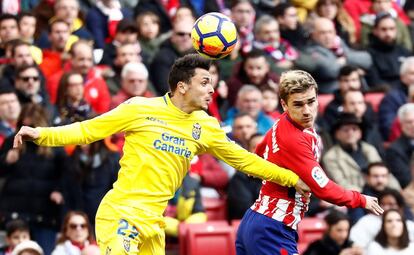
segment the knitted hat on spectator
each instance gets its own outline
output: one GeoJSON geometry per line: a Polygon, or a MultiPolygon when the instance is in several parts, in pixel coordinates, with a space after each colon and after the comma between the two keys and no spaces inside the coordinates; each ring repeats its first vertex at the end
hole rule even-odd
{"type": "Polygon", "coordinates": [[[40,255],[44,255],[43,250],[36,242],[29,240],[28,241],[24,241],[16,246],[13,251],[12,254],[13,255],[18,255],[24,251],[29,250],[35,251],[40,255]]]}

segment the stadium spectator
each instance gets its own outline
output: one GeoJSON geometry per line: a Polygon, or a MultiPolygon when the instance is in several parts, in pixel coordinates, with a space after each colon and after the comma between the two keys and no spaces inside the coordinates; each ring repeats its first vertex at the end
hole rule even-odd
{"type": "Polygon", "coordinates": [[[179,57],[181,57],[188,53],[193,51],[193,48],[191,38],[191,33],[194,20],[190,18],[191,19],[179,20],[173,23],[173,27],[172,34],[170,39],[165,41],[161,46],[159,52],[155,55],[152,63],[149,69],[150,74],[150,78],[153,84],[156,91],[157,95],[163,95],[169,91],[168,85],[166,83],[169,71],[175,60],[179,57]]]}
{"type": "Polygon", "coordinates": [[[278,119],[280,117],[281,113],[278,108],[279,108],[279,96],[277,92],[274,88],[272,88],[269,86],[265,86],[261,88],[261,90],[263,97],[263,110],[266,114],[266,115],[270,117],[274,120],[278,119]]]}
{"type": "Polygon", "coordinates": [[[49,93],[51,102],[55,104],[58,88],[58,84],[64,72],[71,70],[82,74],[84,78],[84,98],[91,106],[96,113],[102,113],[109,110],[110,102],[110,94],[106,82],[101,76],[101,72],[98,68],[94,66],[93,59],[92,47],[89,42],[80,40],[73,44],[70,52],[71,58],[70,62],[65,66],[64,70],[53,75],[47,83],[47,89],[49,93]]]}
{"type": "Polygon", "coordinates": [[[23,242],[16,246],[11,255],[44,255],[43,249],[41,248],[37,242],[29,240],[27,240],[23,242]]]}
{"type": "Polygon", "coordinates": [[[117,25],[121,20],[126,19],[132,19],[132,14],[130,10],[126,8],[122,8],[120,4],[119,0],[99,0],[94,3],[94,5],[88,12],[86,18],[86,25],[89,30],[92,34],[95,43],[94,47],[100,49],[104,48],[105,44],[112,41],[115,37],[117,25]]]}
{"type": "Polygon", "coordinates": [[[322,254],[337,255],[363,255],[364,253],[362,248],[354,245],[352,241],[349,240],[350,222],[349,218],[343,213],[339,211],[333,210],[324,218],[327,225],[327,229],[322,239],[312,242],[303,254],[304,255],[318,255],[322,254]]]}
{"type": "Polygon", "coordinates": [[[279,25],[276,19],[268,15],[262,15],[256,22],[254,28],[254,32],[255,38],[253,44],[253,48],[261,50],[265,52],[273,62],[273,64],[276,68],[279,74],[280,73],[287,70],[293,68],[294,62],[298,57],[299,53],[291,46],[289,42],[280,37],[279,25]]]}
{"type": "MultiPolygon", "coordinates": [[[[395,3],[391,0],[372,0],[371,13],[366,13],[360,17],[360,20],[362,25],[360,38],[361,40],[361,46],[366,47],[369,43],[369,34],[373,26],[377,23],[376,19],[378,15],[382,15],[382,13],[387,13],[391,15],[395,19],[396,25],[396,44],[400,45],[410,51],[412,51],[412,43],[407,25],[408,23],[403,22],[394,8],[395,3]]],[[[401,8],[398,9],[401,10],[401,8]]]]}
{"type": "MultiPolygon", "coordinates": [[[[381,162],[373,162],[368,165],[367,169],[364,173],[365,180],[365,184],[362,189],[362,192],[365,194],[376,197],[379,197],[383,191],[387,188],[392,188],[396,190],[402,190],[398,182],[394,176],[390,172],[385,163],[381,162]]],[[[362,217],[368,213],[364,209],[360,208],[353,209],[349,209],[348,214],[351,220],[352,225],[354,224],[362,217]]]]}
{"type": "Polygon", "coordinates": [[[361,124],[361,120],[356,117],[353,113],[342,113],[334,126],[332,131],[338,143],[327,151],[322,160],[328,175],[336,182],[345,188],[361,192],[365,182],[363,177],[363,173],[366,169],[369,163],[381,161],[381,157],[375,147],[361,140],[362,136],[361,124]]]}
{"type": "MultiPolygon", "coordinates": [[[[380,230],[382,221],[381,217],[372,214],[368,214],[359,219],[359,221],[351,228],[350,235],[350,240],[352,241],[357,245],[364,248],[366,250],[372,241],[374,241],[375,237],[380,230]]],[[[401,214],[405,215],[409,236],[412,242],[414,239],[414,222],[408,219],[408,215],[404,213],[410,211],[406,207],[405,202],[402,196],[399,191],[387,188],[380,194],[379,198],[379,205],[383,208],[385,212],[391,209],[398,210],[401,214]]]]}
{"type": "Polygon", "coordinates": [[[232,2],[231,9],[231,16],[232,20],[236,26],[238,33],[238,38],[240,47],[237,47],[232,54],[236,55],[240,54],[242,55],[246,54],[252,50],[252,44],[254,39],[253,32],[254,25],[256,16],[255,8],[252,2],[247,0],[238,0],[232,2]]]}
{"type": "MultiPolygon", "coordinates": [[[[31,231],[32,237],[44,250],[47,255],[52,251],[58,228],[60,224],[60,211],[63,198],[61,191],[61,178],[66,156],[61,148],[46,148],[40,147],[32,143],[25,145],[25,149],[17,150],[12,148],[13,144],[13,137],[11,136],[5,140],[0,152],[0,166],[1,172],[5,177],[5,183],[0,195],[0,211],[6,221],[18,218],[27,222],[31,231]]],[[[48,126],[48,121],[45,110],[41,106],[34,104],[28,104],[23,107],[17,123],[17,129],[24,125],[35,126],[48,126]]]]}
{"type": "Polygon", "coordinates": [[[19,102],[23,105],[29,103],[33,103],[38,104],[45,108],[50,114],[52,113],[51,108],[50,102],[46,94],[42,93],[41,86],[41,80],[40,71],[36,65],[23,65],[16,70],[15,77],[15,88],[18,96],[19,102]]]}
{"type": "Polygon", "coordinates": [[[380,230],[376,236],[374,241],[368,245],[367,255],[390,254],[397,255],[408,255],[414,253],[414,244],[410,242],[409,235],[406,222],[404,217],[399,210],[395,209],[390,209],[383,214],[382,221],[382,225],[380,230]]]}
{"type": "Polygon", "coordinates": [[[352,19],[343,7],[342,0],[318,0],[315,7],[315,11],[318,16],[330,19],[334,24],[337,35],[348,45],[355,45],[356,43],[355,27],[352,19]]]}
{"type": "MultiPolygon", "coordinates": [[[[2,74],[0,79],[0,83],[2,87],[14,87],[15,79],[15,75],[16,69],[24,65],[31,65],[36,64],[31,53],[31,46],[29,43],[19,40],[12,46],[11,51],[11,57],[10,62],[3,67],[2,74]]],[[[42,72],[42,83],[44,79],[42,72]]]]}
{"type": "Polygon", "coordinates": [[[212,101],[209,105],[208,112],[211,116],[213,116],[221,122],[226,118],[227,110],[228,112],[229,104],[227,99],[228,97],[229,89],[227,85],[224,81],[220,79],[220,68],[218,62],[212,62],[209,72],[210,72],[212,79],[212,83],[214,90],[212,101]]]}
{"type": "Polygon", "coordinates": [[[252,117],[257,123],[257,133],[263,134],[267,132],[267,130],[271,128],[274,122],[271,118],[266,115],[263,110],[263,96],[260,90],[256,87],[252,85],[245,85],[241,87],[237,94],[237,99],[236,106],[229,109],[227,113],[227,118],[224,123],[229,126],[233,125],[234,118],[236,117],[238,113],[246,113],[252,117]]]}
{"type": "Polygon", "coordinates": [[[6,56],[5,45],[8,41],[19,38],[19,33],[18,20],[16,16],[11,14],[1,14],[0,17],[0,58],[4,58],[6,56]]]}
{"type": "Polygon", "coordinates": [[[400,183],[401,187],[405,188],[411,181],[412,177],[410,169],[410,161],[411,157],[414,153],[414,103],[406,104],[399,108],[398,113],[398,117],[401,124],[402,134],[399,138],[392,143],[386,151],[385,160],[387,164],[391,171],[400,183]]]}
{"type": "Polygon", "coordinates": [[[125,64],[122,70],[121,77],[122,77],[121,84],[121,88],[115,96],[111,100],[111,108],[115,108],[117,106],[121,103],[132,97],[136,96],[147,97],[151,97],[155,96],[148,90],[148,78],[149,74],[147,68],[141,63],[132,62],[125,64]]]}
{"type": "Polygon", "coordinates": [[[414,87],[414,57],[407,57],[403,62],[400,68],[400,84],[386,94],[379,106],[378,119],[380,131],[384,140],[388,140],[390,135],[390,131],[393,123],[395,119],[399,108],[404,104],[410,101],[409,97],[409,93],[410,87],[414,87]]]}
{"type": "Polygon", "coordinates": [[[275,8],[273,14],[279,24],[280,33],[281,37],[287,41],[293,46],[297,49],[301,50],[305,46],[305,42],[308,40],[307,35],[301,24],[298,19],[297,11],[296,7],[288,2],[284,3],[279,3],[275,8]]]}
{"type": "Polygon", "coordinates": [[[57,94],[56,107],[57,112],[56,117],[53,121],[53,125],[59,126],[62,125],[69,124],[86,119],[92,117],[93,113],[90,105],[85,101],[84,96],[84,83],[82,75],[80,73],[69,71],[63,75],[60,81],[57,94]]]}
{"type": "Polygon", "coordinates": [[[148,53],[148,62],[151,63],[154,57],[158,51],[162,42],[166,39],[166,35],[161,35],[160,18],[156,16],[156,14],[150,11],[146,11],[148,12],[143,12],[139,14],[136,18],[136,22],[138,31],[138,39],[141,46],[144,52],[148,53]]]}
{"type": "Polygon", "coordinates": [[[9,88],[2,88],[0,91],[0,148],[6,138],[14,133],[19,115],[21,110],[21,106],[18,100],[17,94],[13,89],[9,88]]]}
{"type": "Polygon", "coordinates": [[[103,71],[102,75],[103,75],[108,88],[111,95],[116,95],[120,91],[121,87],[121,83],[122,77],[121,73],[124,66],[128,63],[136,63],[141,62],[142,58],[141,56],[142,52],[141,48],[138,42],[133,43],[127,43],[116,46],[115,58],[111,60],[112,62],[111,69],[103,71]]]}
{"type": "MultiPolygon", "coordinates": [[[[229,220],[237,219],[241,219],[245,213],[248,208],[250,208],[258,196],[262,185],[262,180],[252,177],[238,171],[237,170],[230,180],[227,191],[227,204],[228,216],[229,220]]],[[[263,135],[262,135],[256,133],[251,135],[248,140],[248,150],[253,153],[255,150],[257,144],[263,139],[263,135]]],[[[250,120],[251,123],[254,123],[253,120],[250,120]]]]}
{"type": "Polygon", "coordinates": [[[0,254],[3,255],[11,255],[12,252],[17,245],[25,241],[30,240],[30,230],[28,226],[24,221],[19,219],[15,219],[8,222],[7,222],[5,227],[6,233],[6,246],[1,248],[0,249],[0,254]]]}
{"type": "Polygon", "coordinates": [[[364,76],[360,74],[359,70],[356,66],[346,65],[339,70],[338,79],[337,77],[338,83],[338,89],[333,92],[334,96],[333,100],[327,105],[323,114],[323,118],[327,123],[332,124],[336,121],[340,113],[343,112],[343,97],[346,92],[351,89],[356,90],[363,90],[363,84],[362,80],[364,76]]]}
{"type": "Polygon", "coordinates": [[[161,33],[165,33],[170,32],[173,26],[172,24],[172,20],[179,6],[179,1],[169,2],[162,2],[150,0],[140,0],[134,9],[134,17],[138,16],[144,12],[150,11],[156,14],[156,15],[160,20],[160,29],[161,33]]]}
{"type": "Polygon", "coordinates": [[[65,214],[63,221],[61,231],[60,231],[56,246],[51,255],[80,255],[82,250],[87,246],[96,244],[93,238],[93,231],[90,223],[87,216],[84,212],[78,211],[71,211],[65,214]]]}
{"type": "Polygon", "coordinates": [[[377,118],[376,114],[369,103],[365,102],[364,94],[359,90],[352,90],[352,89],[345,92],[344,97],[343,105],[342,105],[344,113],[353,113],[361,122],[362,140],[374,146],[382,158],[385,154],[385,150],[384,150],[382,137],[379,131],[377,123],[377,118]]]}
{"type": "MultiPolygon", "coordinates": [[[[48,20],[49,24],[54,22],[56,20],[61,20],[68,24],[70,36],[68,45],[66,45],[67,51],[71,46],[71,44],[80,39],[88,40],[92,40],[93,38],[91,34],[85,26],[83,21],[80,17],[80,8],[78,0],[56,0],[53,5],[53,16],[48,20]]],[[[40,48],[47,48],[51,47],[50,37],[48,38],[46,31],[42,31],[36,43],[40,48]]]]}
{"type": "Polygon", "coordinates": [[[116,58],[116,53],[117,47],[126,44],[136,44],[138,39],[138,33],[137,27],[133,21],[126,19],[120,21],[117,25],[117,27],[114,38],[111,42],[105,43],[103,50],[103,55],[100,64],[101,64],[113,67],[114,63],[114,59],[116,58]]]}
{"type": "Polygon", "coordinates": [[[30,43],[34,43],[34,38],[36,27],[36,22],[37,22],[36,18],[33,13],[25,11],[26,12],[20,12],[18,16],[18,22],[20,33],[21,39],[26,42],[30,43]]]}
{"type": "Polygon", "coordinates": [[[41,64],[40,63],[40,68],[45,76],[48,84],[49,81],[54,74],[62,70],[66,59],[67,47],[68,43],[70,40],[70,28],[68,24],[63,20],[57,19],[52,22],[48,28],[49,37],[50,43],[50,48],[46,49],[43,49],[43,60],[41,64]]]}
{"type": "Polygon", "coordinates": [[[235,105],[238,92],[242,86],[246,84],[250,84],[255,86],[260,89],[262,87],[267,85],[275,89],[277,89],[279,77],[275,73],[271,71],[269,62],[266,57],[265,53],[261,50],[255,49],[250,52],[244,57],[242,62],[234,67],[233,75],[226,81],[229,89],[228,94],[228,99],[230,107],[235,105]]]}
{"type": "MultiPolygon", "coordinates": [[[[108,138],[88,145],[76,146],[70,153],[63,176],[65,181],[62,185],[62,193],[64,197],[65,204],[63,206],[63,211],[66,212],[73,210],[79,210],[85,213],[94,230],[96,213],[100,202],[104,195],[112,188],[112,184],[116,181],[119,168],[119,163],[120,155],[117,147],[108,142],[108,138]]],[[[86,118],[80,119],[85,120],[86,118]]]]}
{"type": "Polygon", "coordinates": [[[396,20],[388,13],[381,13],[377,15],[371,32],[369,35],[369,44],[367,50],[370,54],[373,60],[373,64],[367,74],[367,82],[371,89],[379,90],[380,89],[387,91],[391,88],[398,86],[400,82],[400,78],[399,71],[400,73],[401,60],[412,55],[411,51],[398,44],[397,40],[398,30],[397,32],[396,20]]]}
{"type": "Polygon", "coordinates": [[[364,51],[357,51],[352,49],[336,34],[334,24],[330,19],[317,17],[311,21],[311,42],[301,53],[296,62],[297,68],[306,70],[311,73],[319,85],[319,93],[332,93],[338,88],[337,79],[340,69],[345,65],[354,65],[365,70],[369,69],[372,63],[370,55],[364,51]]]}

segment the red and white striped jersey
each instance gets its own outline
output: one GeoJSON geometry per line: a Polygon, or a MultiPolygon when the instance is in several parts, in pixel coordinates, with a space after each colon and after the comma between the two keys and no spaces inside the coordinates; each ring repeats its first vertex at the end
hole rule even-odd
{"type": "MultiPolygon", "coordinates": [[[[364,207],[366,202],[365,197],[358,192],[354,191],[346,190],[329,179],[320,166],[319,161],[321,154],[321,141],[314,129],[310,128],[304,129],[292,120],[286,112],[275,123],[272,128],[268,131],[263,140],[256,148],[256,153],[271,162],[295,172],[310,188],[316,197],[337,205],[351,207],[349,208],[364,207]]],[[[303,217],[308,208],[308,204],[305,199],[292,188],[281,186],[275,183],[264,181],[259,197],[250,209],[281,222],[295,230],[297,229],[297,225],[303,217]]]]}

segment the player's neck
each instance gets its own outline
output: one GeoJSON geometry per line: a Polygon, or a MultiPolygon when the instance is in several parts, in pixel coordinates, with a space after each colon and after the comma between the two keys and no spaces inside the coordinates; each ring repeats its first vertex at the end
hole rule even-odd
{"type": "Polygon", "coordinates": [[[175,94],[170,97],[171,101],[174,105],[176,107],[182,111],[188,114],[190,114],[195,110],[194,107],[193,107],[187,103],[184,97],[179,94],[175,94]]]}

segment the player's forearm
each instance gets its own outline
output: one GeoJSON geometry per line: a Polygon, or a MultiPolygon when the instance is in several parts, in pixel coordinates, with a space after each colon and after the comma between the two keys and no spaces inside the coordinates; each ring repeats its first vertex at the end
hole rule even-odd
{"type": "Polygon", "coordinates": [[[35,128],[40,132],[40,137],[34,141],[36,144],[46,146],[62,146],[72,144],[87,144],[90,140],[84,134],[84,133],[79,122],[68,125],[59,127],[51,127],[45,128],[39,127],[35,128]]]}

